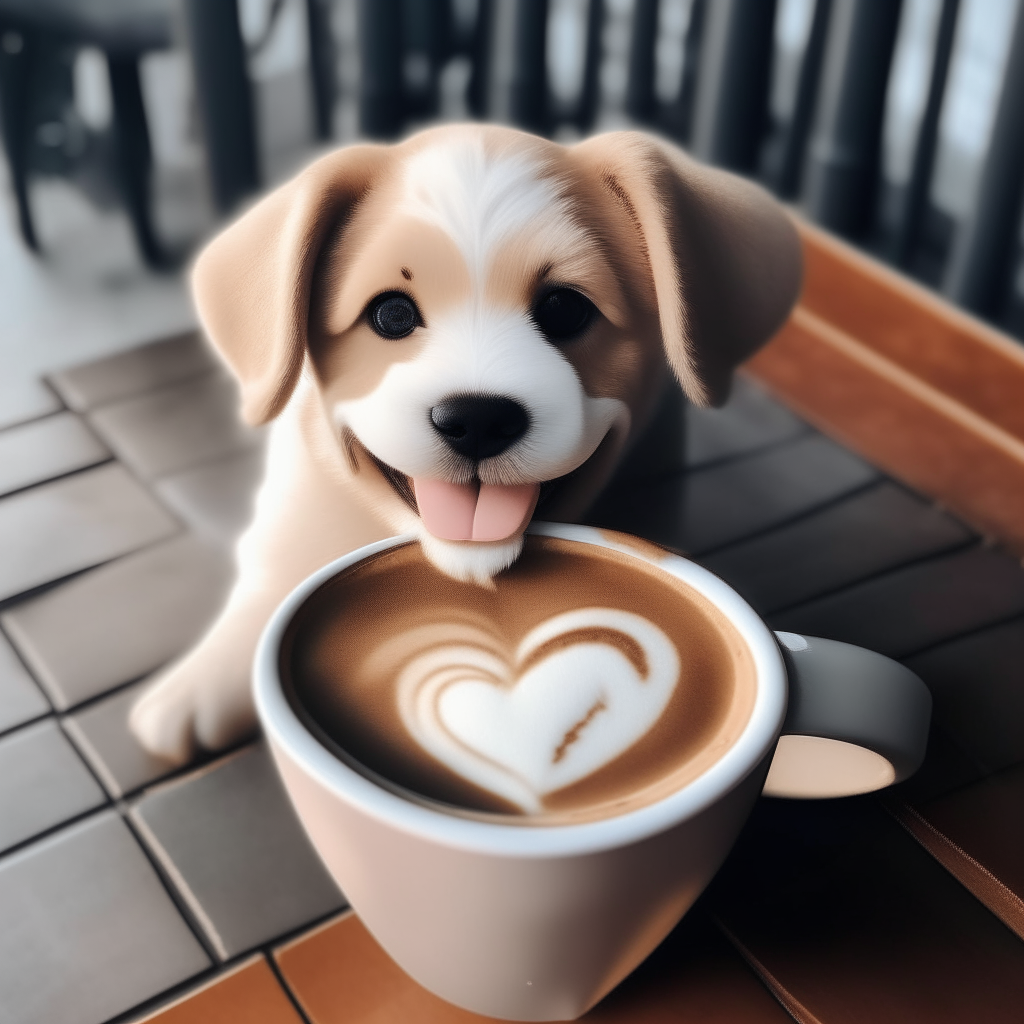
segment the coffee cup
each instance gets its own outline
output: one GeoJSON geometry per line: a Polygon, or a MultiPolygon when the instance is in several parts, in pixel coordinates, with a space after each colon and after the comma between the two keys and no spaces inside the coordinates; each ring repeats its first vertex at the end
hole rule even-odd
{"type": "Polygon", "coordinates": [[[254,677],[256,706],[281,776],[310,840],[369,931],[408,975],[446,1001],[486,1016],[521,1021],[572,1020],[587,1011],[645,958],[688,910],[720,867],[759,795],[820,799],[869,792],[909,776],[923,760],[932,703],[925,685],[905,667],[870,651],[822,639],[772,632],[730,586],[692,561],[626,535],[578,525],[533,524],[522,559],[493,593],[433,576],[412,537],[391,538],[354,551],[309,577],[276,611],[259,642],[254,677]],[[382,698],[381,679],[394,686],[382,698]]]}

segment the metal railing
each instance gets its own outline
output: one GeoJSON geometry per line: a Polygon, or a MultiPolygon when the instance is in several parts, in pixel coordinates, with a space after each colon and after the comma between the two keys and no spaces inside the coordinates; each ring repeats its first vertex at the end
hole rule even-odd
{"type": "Polygon", "coordinates": [[[812,219],[926,282],[966,308],[1024,337],[1024,262],[1021,258],[1021,216],[1024,197],[1024,3],[1017,0],[671,0],[477,0],[476,5],[435,0],[357,0],[361,57],[359,124],[364,135],[395,138],[419,122],[442,113],[438,83],[453,59],[469,63],[468,108],[473,115],[564,138],[599,127],[632,123],[662,132],[704,160],[757,178],[812,219]],[[936,174],[956,159],[956,118],[992,123],[989,140],[945,190],[957,193],[957,210],[936,195],[936,174]],[[997,80],[986,96],[970,96],[970,63],[985,60],[984,43],[990,52],[986,73],[997,80]],[[555,90],[552,72],[571,59],[578,66],[575,88],[569,97],[555,90]],[[904,165],[894,173],[887,166],[887,136],[895,135],[904,165]],[[569,19],[575,22],[575,55],[555,30],[569,19]],[[675,64],[671,90],[664,88],[665,66],[675,64]],[[907,112],[908,90],[918,102],[907,112]]]}
{"type": "MultiPolygon", "coordinates": [[[[701,159],[758,179],[813,220],[929,284],[968,309],[1024,338],[1024,266],[1020,231],[1024,198],[1024,0],[153,0],[137,6],[146,17],[159,8],[189,54],[212,203],[223,214],[273,177],[260,172],[260,133],[251,79],[254,52],[269,39],[243,41],[238,10],[262,6],[267,37],[283,7],[299,8],[305,21],[313,133],[319,142],[399,137],[419,125],[454,116],[496,120],[566,140],[608,127],[638,126],[664,133],[701,159]]],[[[47,39],[96,39],[106,50],[112,85],[134,85],[114,90],[116,102],[113,149],[120,156],[121,196],[149,262],[160,262],[145,195],[150,167],[145,118],[137,87],[139,56],[147,46],[168,45],[142,32],[133,52],[105,22],[55,29],[29,0],[0,0],[0,80],[5,144],[27,242],[34,245],[25,181],[34,128],[27,116],[31,57],[47,39]]]]}

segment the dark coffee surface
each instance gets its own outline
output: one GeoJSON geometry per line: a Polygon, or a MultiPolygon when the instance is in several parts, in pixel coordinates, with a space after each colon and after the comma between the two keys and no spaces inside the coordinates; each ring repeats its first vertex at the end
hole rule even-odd
{"type": "MultiPolygon", "coordinates": [[[[607,549],[551,538],[529,537],[522,558],[489,589],[451,579],[426,562],[417,543],[390,549],[339,574],[310,596],[294,620],[282,646],[282,678],[293,706],[318,738],[353,767],[393,788],[473,814],[513,815],[520,822],[589,820],[623,813],[661,798],[706,771],[735,741],[748,721],[755,694],[754,668],[748,648],[733,626],[702,595],[655,567],[607,549]],[[430,645],[470,644],[511,667],[522,638],[554,616],[584,608],[612,609],[642,617],[666,634],[680,657],[679,681],[658,718],[628,749],[580,780],[543,795],[539,813],[524,814],[520,807],[461,776],[428,752],[405,727],[396,690],[404,666],[430,645]]],[[[512,685],[537,663],[574,644],[605,643],[644,677],[645,653],[630,637],[593,629],[576,629],[547,641],[515,668],[512,685]]],[[[572,744],[588,721],[580,720],[555,753],[572,744]]]]}

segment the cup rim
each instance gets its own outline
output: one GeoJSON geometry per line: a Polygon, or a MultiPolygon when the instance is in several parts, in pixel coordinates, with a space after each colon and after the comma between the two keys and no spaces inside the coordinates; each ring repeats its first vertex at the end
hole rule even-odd
{"type": "Polygon", "coordinates": [[[317,782],[366,815],[417,837],[463,850],[521,857],[571,856],[623,846],[663,832],[701,813],[741,783],[771,750],[781,732],[787,705],[787,679],[784,661],[772,633],[746,601],[722,579],[687,558],[665,551],[662,557],[617,541],[614,534],[591,527],[570,524],[532,523],[527,533],[602,546],[659,567],[690,585],[726,615],[747,644],[755,666],[756,692],[750,716],[739,737],[722,757],[693,780],[659,800],[623,814],[580,823],[515,825],[464,817],[409,800],[378,785],[336,757],[303,725],[285,696],[278,669],[278,652],[287,626],[309,596],[336,574],[375,554],[419,539],[413,534],[400,535],[365,545],[327,564],[301,582],[276,609],[261,635],[254,661],[253,690],[258,715],[270,743],[317,782]]]}

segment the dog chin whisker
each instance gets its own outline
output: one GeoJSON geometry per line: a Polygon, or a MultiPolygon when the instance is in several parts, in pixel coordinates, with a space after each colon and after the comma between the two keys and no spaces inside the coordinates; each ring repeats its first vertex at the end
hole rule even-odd
{"type": "Polygon", "coordinates": [[[481,482],[489,485],[514,486],[536,482],[538,478],[536,471],[530,466],[530,461],[517,452],[505,452],[501,456],[487,459],[478,466],[478,476],[481,482]]]}
{"type": "Polygon", "coordinates": [[[493,577],[508,568],[517,560],[523,549],[524,537],[520,535],[497,542],[454,542],[436,538],[423,528],[420,532],[420,543],[425,556],[437,568],[449,576],[462,582],[474,583],[487,589],[494,589],[493,577]]]}
{"type": "Polygon", "coordinates": [[[476,479],[476,467],[473,462],[448,450],[442,454],[439,467],[443,478],[452,483],[461,484],[468,484],[476,479]]]}

